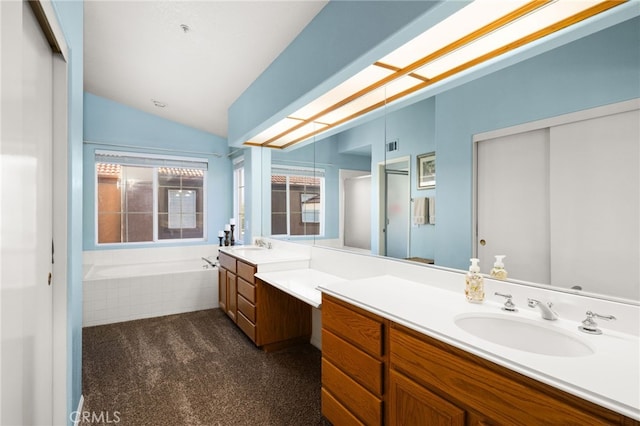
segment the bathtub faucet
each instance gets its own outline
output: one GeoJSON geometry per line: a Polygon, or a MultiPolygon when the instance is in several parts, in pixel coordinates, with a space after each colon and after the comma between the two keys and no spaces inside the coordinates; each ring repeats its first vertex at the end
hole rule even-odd
{"type": "MultiPolygon", "coordinates": [[[[215,267],[217,265],[208,259],[204,257],[202,257],[202,261],[203,260],[208,263],[211,267],[215,267]]],[[[205,267],[208,267],[206,264],[205,267]]]]}

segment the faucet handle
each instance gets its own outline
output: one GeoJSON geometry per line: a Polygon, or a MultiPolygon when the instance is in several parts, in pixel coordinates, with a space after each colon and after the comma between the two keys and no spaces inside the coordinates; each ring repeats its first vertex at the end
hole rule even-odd
{"type": "Polygon", "coordinates": [[[578,329],[583,332],[590,334],[600,335],[602,332],[597,326],[597,324],[593,318],[595,317],[606,320],[617,320],[613,315],[601,315],[591,311],[586,311],[587,318],[582,321],[582,325],[578,326],[578,329]]]}
{"type": "Polygon", "coordinates": [[[505,311],[512,312],[516,312],[518,311],[515,304],[513,303],[511,294],[505,294],[497,292],[493,293],[498,296],[500,296],[506,298],[504,305],[501,309],[505,311]]]}

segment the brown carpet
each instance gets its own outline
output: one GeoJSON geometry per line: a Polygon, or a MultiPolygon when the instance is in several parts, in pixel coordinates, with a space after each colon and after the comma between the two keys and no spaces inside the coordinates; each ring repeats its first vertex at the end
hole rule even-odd
{"type": "Polygon", "coordinates": [[[85,328],[83,332],[83,376],[84,416],[91,412],[92,418],[86,417],[83,425],[105,424],[170,426],[183,425],[223,426],[230,425],[330,425],[320,414],[320,351],[309,344],[269,353],[257,349],[219,308],[177,315],[85,328]]]}

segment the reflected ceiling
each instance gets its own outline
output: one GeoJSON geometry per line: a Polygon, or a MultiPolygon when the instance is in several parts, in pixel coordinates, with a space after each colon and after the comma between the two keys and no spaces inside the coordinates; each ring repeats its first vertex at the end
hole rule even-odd
{"type": "Polygon", "coordinates": [[[245,145],[285,148],[308,139],[329,129],[338,126],[401,98],[484,62],[497,57],[625,2],[627,0],[604,1],[598,0],[476,0],[462,9],[310,103],[249,140],[245,145]]]}

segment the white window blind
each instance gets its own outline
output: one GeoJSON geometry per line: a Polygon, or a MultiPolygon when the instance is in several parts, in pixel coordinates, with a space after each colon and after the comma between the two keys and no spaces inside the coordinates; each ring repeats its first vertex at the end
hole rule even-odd
{"type": "Polygon", "coordinates": [[[325,178],[325,173],[324,169],[320,169],[300,167],[291,166],[283,165],[272,165],[272,175],[293,176],[315,177],[320,178],[325,178]]]}
{"type": "Polygon", "coordinates": [[[95,151],[95,163],[101,163],[116,164],[143,167],[187,168],[185,169],[208,170],[208,161],[204,159],[199,159],[176,157],[160,156],[152,154],[144,154],[121,152],[95,151]]]}

